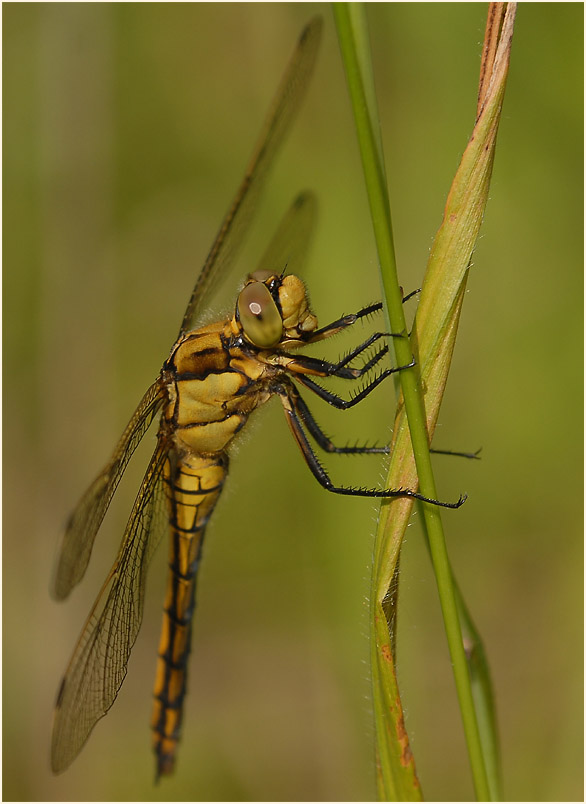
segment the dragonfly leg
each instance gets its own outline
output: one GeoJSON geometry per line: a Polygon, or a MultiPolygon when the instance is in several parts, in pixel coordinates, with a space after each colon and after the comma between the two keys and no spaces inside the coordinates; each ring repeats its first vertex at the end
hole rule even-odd
{"type": "Polygon", "coordinates": [[[349,368],[347,364],[380,338],[384,337],[387,333],[377,333],[354,349],[339,361],[335,363],[305,355],[295,355],[287,353],[280,353],[280,358],[284,359],[284,366],[291,372],[302,374],[310,374],[323,377],[335,376],[344,379],[356,379],[364,375],[388,353],[388,346],[383,346],[360,368],[349,368]]]}
{"type": "MultiPolygon", "coordinates": [[[[387,445],[383,446],[361,447],[355,446],[337,447],[332,442],[323,432],[316,421],[303,398],[297,394],[297,411],[310,434],[324,451],[337,454],[390,454],[390,447],[387,445]]],[[[480,460],[479,454],[482,448],[480,448],[473,453],[430,448],[430,453],[480,460]]]]}
{"type": "MultiPolygon", "coordinates": [[[[311,435],[322,449],[327,452],[338,454],[390,454],[390,447],[387,445],[383,446],[361,447],[355,446],[337,447],[333,443],[323,432],[320,427],[303,398],[296,391],[292,390],[296,395],[296,409],[303,423],[311,435]]],[[[460,457],[479,460],[480,449],[472,453],[430,448],[430,453],[460,457]]]]}
{"type": "Polygon", "coordinates": [[[482,449],[481,447],[472,453],[456,451],[439,449],[430,449],[430,453],[452,456],[461,457],[469,459],[473,459],[480,460],[480,453],[482,449]]]}
{"type": "Polygon", "coordinates": [[[335,486],[324,468],[320,463],[312,449],[303,427],[303,420],[298,407],[299,395],[289,386],[282,385],[274,389],[281,399],[287,420],[291,430],[309,468],[322,487],[333,493],[349,496],[354,496],[374,498],[411,498],[442,507],[451,508],[459,508],[464,502],[466,497],[462,495],[456,503],[448,503],[426,497],[414,491],[407,489],[372,489],[335,486]]]}
{"type": "MultiPolygon", "coordinates": [[[[382,310],[382,304],[381,302],[367,306],[356,313],[344,316],[308,335],[305,341],[307,343],[313,343],[331,337],[356,323],[356,321],[369,316],[382,310]]],[[[388,336],[395,337],[403,337],[407,334],[406,333],[387,333],[388,336]]]]}
{"type": "MultiPolygon", "coordinates": [[[[348,365],[354,359],[379,339],[385,337],[403,337],[393,333],[383,333],[377,332],[361,344],[347,354],[344,358],[334,365],[332,371],[330,372],[331,376],[346,376],[339,371],[348,365]]],[[[356,372],[360,372],[354,376],[359,376],[364,373],[383,357],[382,356],[388,352],[388,345],[384,345],[361,369],[352,371],[356,372]]]]}
{"type": "Polygon", "coordinates": [[[322,399],[338,409],[346,410],[357,404],[373,391],[384,379],[394,373],[415,366],[415,359],[408,365],[387,369],[383,371],[369,383],[358,393],[350,399],[346,400],[323,388],[308,377],[301,375],[297,375],[296,379],[322,399]]]}
{"type": "MultiPolygon", "coordinates": [[[[359,369],[350,369],[355,378],[359,378],[368,372],[372,368],[388,353],[389,349],[387,345],[385,345],[375,352],[373,356],[359,369]]],[[[348,370],[347,368],[347,364],[354,356],[347,355],[343,360],[333,366],[333,368],[328,376],[345,377],[348,370]]]]}
{"type": "Polygon", "coordinates": [[[421,288],[415,289],[417,290],[412,291],[405,296],[403,296],[402,301],[403,304],[410,300],[411,298],[415,296],[421,292],[421,288]]]}
{"type": "MultiPolygon", "coordinates": [[[[339,409],[346,410],[361,401],[391,373],[414,366],[414,362],[406,366],[385,370],[354,397],[349,400],[345,400],[325,389],[309,378],[301,375],[307,372],[319,376],[332,376],[355,379],[370,370],[386,354],[387,346],[378,352],[360,369],[347,369],[344,364],[356,354],[352,354],[336,364],[306,356],[284,356],[293,358],[286,366],[289,371],[294,373],[299,381],[325,401],[339,409]]],[[[299,397],[300,403],[303,407],[302,418],[308,429],[317,442],[325,451],[345,454],[366,453],[389,454],[389,447],[357,448],[339,448],[334,446],[319,428],[305,402],[299,397]]],[[[473,453],[430,448],[431,453],[479,460],[480,448],[473,453]]],[[[361,345],[366,349],[372,339],[361,345]]],[[[359,353],[361,346],[354,352],[359,353]]],[[[385,333],[376,335],[379,337],[385,333]]]]}
{"type": "MultiPolygon", "coordinates": [[[[307,339],[306,343],[313,343],[332,336],[352,325],[361,319],[381,311],[383,306],[381,302],[377,302],[362,309],[356,313],[344,316],[312,333],[307,339]]],[[[420,288],[411,292],[402,298],[402,303],[406,302],[421,291],[420,288]]],[[[403,332],[401,333],[386,333],[387,337],[405,337],[407,333],[403,332]]]]}
{"type": "Polygon", "coordinates": [[[370,447],[362,446],[353,446],[337,447],[333,443],[323,432],[313,416],[306,403],[293,386],[289,387],[289,395],[295,400],[295,409],[300,419],[320,447],[325,451],[329,453],[342,454],[389,454],[389,446],[374,446],[370,447]]]}

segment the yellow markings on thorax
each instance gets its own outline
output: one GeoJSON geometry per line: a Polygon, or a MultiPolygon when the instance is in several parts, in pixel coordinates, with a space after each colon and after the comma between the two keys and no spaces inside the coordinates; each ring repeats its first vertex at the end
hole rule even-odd
{"type": "Polygon", "coordinates": [[[222,421],[216,421],[179,428],[174,433],[175,442],[179,448],[195,454],[217,453],[225,450],[230,442],[246,421],[247,416],[235,413],[227,415],[222,421]]]}
{"type": "Polygon", "coordinates": [[[233,371],[227,371],[220,374],[210,374],[204,379],[190,379],[177,382],[179,401],[177,423],[180,427],[186,425],[217,421],[226,415],[222,406],[232,401],[240,389],[247,384],[247,379],[240,373],[233,371]]]}
{"type": "Polygon", "coordinates": [[[226,344],[230,333],[230,322],[226,322],[214,330],[189,332],[175,350],[171,360],[174,372],[168,384],[169,403],[164,414],[168,421],[173,420],[175,441],[180,450],[196,454],[210,454],[224,451],[232,439],[245,423],[251,411],[270,397],[263,381],[272,369],[265,361],[249,355],[236,347],[228,348],[226,344]]]}

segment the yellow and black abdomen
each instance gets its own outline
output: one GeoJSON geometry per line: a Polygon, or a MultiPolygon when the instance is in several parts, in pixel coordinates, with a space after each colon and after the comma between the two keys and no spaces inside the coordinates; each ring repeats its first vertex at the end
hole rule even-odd
{"type": "Polygon", "coordinates": [[[195,604],[196,575],[201,557],[205,527],[219,497],[227,473],[228,459],[224,453],[211,457],[185,456],[179,461],[172,452],[163,470],[168,500],[170,530],[169,571],[158,657],[151,727],[153,731],[153,745],[157,758],[157,775],[172,773],[176,748],[180,734],[184,696],[186,691],[187,662],[190,650],[192,618],[195,604]]]}

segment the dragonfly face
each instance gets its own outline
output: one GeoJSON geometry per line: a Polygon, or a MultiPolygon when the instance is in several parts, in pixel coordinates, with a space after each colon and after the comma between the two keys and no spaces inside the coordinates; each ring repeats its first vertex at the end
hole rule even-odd
{"type": "Polygon", "coordinates": [[[282,346],[304,343],[303,337],[317,329],[317,317],[310,311],[305,287],[302,281],[294,275],[283,277],[264,272],[256,272],[249,277],[245,286],[239,295],[233,324],[240,324],[244,338],[257,347],[264,348],[276,347],[281,341],[282,346]]]}
{"type": "Polygon", "coordinates": [[[370,373],[388,352],[384,332],[376,332],[336,363],[304,355],[302,347],[325,339],[382,309],[378,303],[321,328],[309,306],[304,285],[297,275],[315,221],[315,199],[311,193],[300,193],[285,216],[255,272],[239,294],[233,317],[200,327],[193,323],[217,274],[226,270],[249,224],[256,199],[269,166],[305,92],[317,52],[322,22],[317,17],[303,30],[242,183],[197,280],[175,344],[158,377],[144,395],[107,464],[87,490],[68,521],[52,590],[56,599],[64,599],[83,576],[90,558],[94,539],[130,457],[156,416],[161,412],[156,447],[136,497],[116,559],[83,628],[58,693],[53,730],[51,761],[54,772],[64,771],[80,751],[96,723],[111,708],[126,674],[128,659],[141,625],[147,567],[164,531],[169,534],[169,570],[156,675],[151,726],[158,775],[172,772],[181,728],[197,574],[206,526],[222,491],[228,470],[230,444],[255,409],[274,396],[280,398],[288,425],[310,470],[325,489],[343,495],[426,498],[405,489],[353,489],[334,485],[314,453],[310,439],[328,453],[377,454],[389,452],[387,447],[337,447],[324,435],[300,393],[299,385],[341,410],[355,406],[399,367],[381,370],[373,378],[370,373]],[[337,377],[351,382],[365,376],[367,383],[347,401],[317,384],[315,378],[337,377]]]}

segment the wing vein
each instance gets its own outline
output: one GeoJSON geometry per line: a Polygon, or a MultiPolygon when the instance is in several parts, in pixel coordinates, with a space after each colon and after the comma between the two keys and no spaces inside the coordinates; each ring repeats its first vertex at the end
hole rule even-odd
{"type": "Polygon", "coordinates": [[[162,472],[167,455],[165,440],[161,438],[146,472],[133,507],[118,556],[94,605],[80,636],[61,686],[56,706],[53,732],[51,761],[54,772],[64,771],[82,748],[95,724],[111,707],[126,675],[128,660],[142,621],[146,568],[159,541],[168,518],[164,504],[165,496],[162,472]]]}

